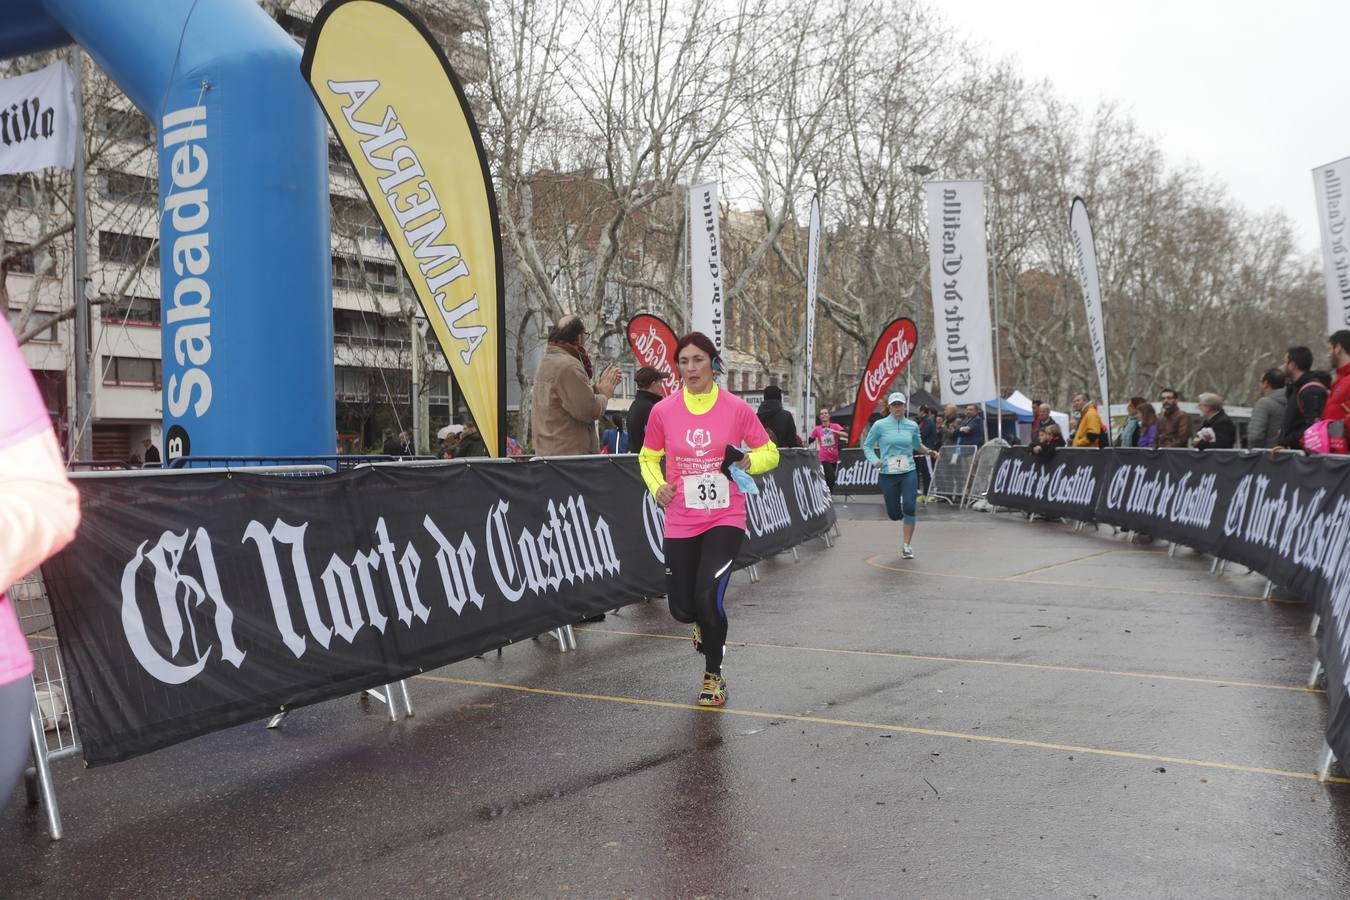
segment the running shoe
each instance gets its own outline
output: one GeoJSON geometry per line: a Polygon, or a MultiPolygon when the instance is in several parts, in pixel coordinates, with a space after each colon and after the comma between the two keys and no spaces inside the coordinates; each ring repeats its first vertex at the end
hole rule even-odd
{"type": "Polygon", "coordinates": [[[702,688],[698,700],[698,705],[709,707],[720,707],[725,705],[727,697],[727,686],[725,678],[721,674],[714,675],[709,673],[705,673],[702,684],[702,688]]]}
{"type": "Polygon", "coordinates": [[[908,544],[903,544],[902,551],[902,557],[905,559],[914,559],[914,552],[912,546],[908,544]]]}
{"type": "Polygon", "coordinates": [[[699,625],[695,623],[692,627],[692,641],[696,652],[701,653],[702,651],[701,636],[701,630],[699,625]]]}

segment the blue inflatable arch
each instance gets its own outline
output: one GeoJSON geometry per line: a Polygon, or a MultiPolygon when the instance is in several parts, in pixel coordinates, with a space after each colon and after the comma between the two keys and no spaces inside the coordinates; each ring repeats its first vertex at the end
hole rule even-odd
{"type": "Polygon", "coordinates": [[[0,58],[80,44],[156,127],[159,157],[164,438],[166,456],[296,456],[334,453],[332,323],[326,133],[322,116],[299,71],[300,47],[251,0],[8,0],[0,31],[0,58]]]}

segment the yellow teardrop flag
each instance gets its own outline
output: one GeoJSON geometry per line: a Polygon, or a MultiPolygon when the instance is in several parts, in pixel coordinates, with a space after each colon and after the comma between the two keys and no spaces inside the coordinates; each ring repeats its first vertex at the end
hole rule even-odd
{"type": "Polygon", "coordinates": [[[505,436],[505,347],[501,243],[495,197],[480,136],[459,81],[432,35],[414,14],[390,0],[335,0],[320,10],[305,49],[301,68],[354,167],[410,280],[490,453],[501,457],[505,436]]]}

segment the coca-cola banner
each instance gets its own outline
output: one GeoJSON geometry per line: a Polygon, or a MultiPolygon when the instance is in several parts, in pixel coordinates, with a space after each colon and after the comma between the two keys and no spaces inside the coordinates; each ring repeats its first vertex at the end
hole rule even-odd
{"type": "MultiPolygon", "coordinates": [[[[83,521],[75,542],[43,566],[86,762],[96,765],[122,760],[207,732],[413,675],[663,592],[663,513],[647,493],[632,455],[554,461],[458,461],[430,467],[374,467],[317,478],[229,472],[79,478],[83,521]]],[[[746,499],[749,539],[737,565],[744,566],[820,535],[836,520],[816,454],[784,450],[778,469],[757,478],[761,492],[746,499]]]]}
{"type": "Polygon", "coordinates": [[[1350,556],[1350,458],[1168,450],[1059,450],[1050,461],[1033,460],[1025,447],[1001,450],[990,499],[994,504],[1043,514],[1090,518],[1195,549],[1246,566],[1306,600],[1323,617],[1320,656],[1328,671],[1328,742],[1342,762],[1350,759],[1350,556]],[[1093,492],[1094,515],[1081,512],[1089,491],[1093,492]]]}
{"type": "Polygon", "coordinates": [[[980,181],[940,181],[926,183],[931,293],[935,326],[934,339],[939,376],[939,395],[945,403],[982,403],[998,397],[993,361],[985,221],[984,183],[980,181]]]}
{"type": "Polygon", "coordinates": [[[900,375],[915,351],[918,339],[917,328],[913,320],[901,316],[888,324],[875,344],[870,356],[858,389],[847,445],[857,446],[865,432],[869,415],[876,407],[878,401],[900,375]]]}
{"type": "Polygon", "coordinates": [[[675,355],[678,338],[668,324],[658,316],[647,314],[638,314],[631,319],[627,327],[627,337],[638,366],[649,366],[671,374],[662,384],[663,392],[668,395],[678,391],[681,385],[675,355]]]}
{"type": "Polygon", "coordinates": [[[1094,450],[1059,449],[1049,460],[1042,459],[1027,447],[1011,447],[1001,451],[991,483],[988,498],[994,505],[1027,509],[1046,516],[1062,516],[1078,521],[1092,521],[1095,515],[1099,487],[1102,482],[1108,456],[1094,450]]]}

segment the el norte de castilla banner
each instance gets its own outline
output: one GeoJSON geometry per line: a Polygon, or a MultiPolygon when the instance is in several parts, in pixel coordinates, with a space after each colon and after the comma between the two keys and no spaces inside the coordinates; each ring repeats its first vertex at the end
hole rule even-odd
{"type": "Polygon", "coordinates": [[[1321,656],[1328,672],[1328,708],[1327,741],[1341,761],[1350,760],[1350,458],[1205,451],[1116,449],[1060,449],[1048,460],[1035,457],[1026,446],[1001,450],[987,497],[993,505],[1117,526],[1185,546],[1248,567],[1303,598],[1323,618],[1321,656]]]}
{"type": "Polygon", "coordinates": [[[501,456],[505,437],[505,344],[502,257],[496,202],[481,139],[460,83],[433,36],[412,13],[391,0],[333,0],[319,12],[301,62],[303,72],[348,156],[412,285],[491,454],[501,456]]]}
{"type": "MultiPolygon", "coordinates": [[[[598,456],[561,460],[447,462],[420,466],[374,466],[328,476],[290,477],[242,472],[79,477],[82,523],[74,543],[43,566],[86,762],[93,766],[122,760],[205,733],[411,676],[664,592],[664,514],[643,484],[634,455],[598,456]]],[[[747,538],[735,566],[747,566],[821,535],[836,523],[827,485],[814,452],[784,449],[777,469],[756,477],[760,493],[747,497],[747,538]]]]}

